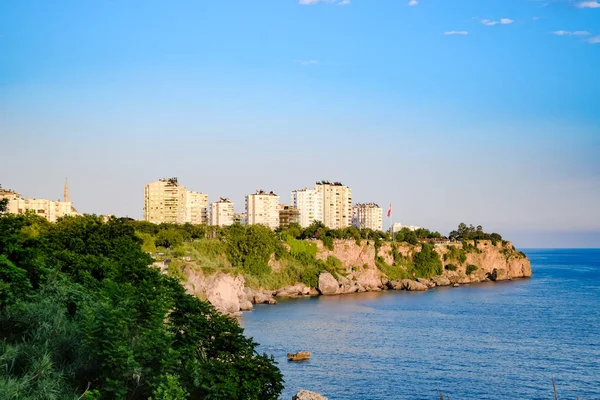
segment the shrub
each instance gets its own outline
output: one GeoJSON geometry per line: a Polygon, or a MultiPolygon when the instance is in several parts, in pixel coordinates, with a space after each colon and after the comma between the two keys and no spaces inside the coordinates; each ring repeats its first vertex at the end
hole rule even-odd
{"type": "Polygon", "coordinates": [[[444,254],[444,261],[454,260],[458,261],[459,264],[463,264],[465,262],[467,258],[466,253],[464,249],[459,247],[460,246],[449,246],[448,251],[448,252],[444,254]]]}
{"type": "Polygon", "coordinates": [[[452,264],[449,264],[445,266],[445,269],[449,271],[456,271],[458,269],[456,265],[452,264]]]}
{"type": "Polygon", "coordinates": [[[466,269],[466,273],[467,275],[471,275],[474,271],[478,270],[478,267],[474,265],[470,264],[469,264],[466,269]]]}
{"type": "Polygon", "coordinates": [[[323,235],[321,238],[322,241],[324,246],[329,250],[332,251],[334,250],[334,241],[332,237],[323,235]]]}
{"type": "Polygon", "coordinates": [[[437,252],[434,249],[433,245],[424,242],[420,252],[414,255],[413,260],[415,270],[417,277],[429,278],[433,276],[442,274],[442,263],[437,252]]]}

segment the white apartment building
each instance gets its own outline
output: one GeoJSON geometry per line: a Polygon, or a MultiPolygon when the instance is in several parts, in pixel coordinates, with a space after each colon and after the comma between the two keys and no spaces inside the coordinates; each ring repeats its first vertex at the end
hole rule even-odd
{"type": "Polygon", "coordinates": [[[204,224],[208,223],[208,195],[189,190],[184,186],[178,184],[177,178],[165,178],[145,185],[144,210],[144,220],[155,223],[181,223],[204,224]]]}
{"type": "Polygon", "coordinates": [[[234,224],[234,215],[235,215],[233,203],[228,199],[224,198],[220,198],[219,202],[213,202],[211,205],[210,224],[214,226],[228,226],[234,224]]]}
{"type": "Polygon", "coordinates": [[[305,228],[309,226],[315,221],[323,221],[323,193],[319,191],[305,188],[305,189],[296,190],[291,193],[292,206],[299,210],[299,222],[302,227],[305,228]]]}
{"type": "Polygon", "coordinates": [[[345,228],[351,225],[352,219],[352,200],[351,189],[338,182],[321,181],[316,183],[315,190],[322,194],[323,198],[323,222],[328,228],[333,229],[345,228]]]}
{"type": "Polygon", "coordinates": [[[77,216],[81,215],[74,207],[72,203],[68,199],[68,185],[65,183],[64,196],[64,201],[57,200],[22,198],[20,194],[10,190],[0,189],[0,199],[9,199],[6,212],[12,214],[23,214],[29,211],[33,211],[37,215],[44,217],[50,222],[56,222],[59,218],[67,216],[77,216]]]}
{"type": "Polygon", "coordinates": [[[383,209],[374,203],[367,203],[363,204],[359,203],[353,207],[353,213],[352,222],[353,226],[359,229],[370,229],[379,231],[383,231],[383,209]]]}
{"type": "Polygon", "coordinates": [[[400,223],[396,222],[392,224],[392,225],[389,229],[390,233],[394,234],[401,231],[404,228],[406,228],[412,231],[414,231],[421,228],[421,227],[409,225],[403,225],[400,223]]]}
{"type": "Polygon", "coordinates": [[[234,224],[237,223],[241,224],[242,225],[248,225],[248,214],[246,213],[236,213],[233,218],[234,224]]]}
{"type": "Polygon", "coordinates": [[[278,228],[280,223],[279,214],[279,196],[272,192],[268,193],[262,190],[259,190],[252,194],[246,196],[247,225],[260,224],[270,227],[272,229],[278,228]]]}
{"type": "Polygon", "coordinates": [[[196,191],[186,190],[184,193],[186,207],[185,210],[185,215],[184,222],[194,224],[208,224],[208,194],[195,192],[196,191]]]}

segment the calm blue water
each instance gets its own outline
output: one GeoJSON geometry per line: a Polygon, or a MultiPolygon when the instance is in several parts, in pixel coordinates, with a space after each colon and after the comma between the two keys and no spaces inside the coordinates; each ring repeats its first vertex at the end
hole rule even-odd
{"type": "Polygon", "coordinates": [[[332,399],[438,399],[440,391],[456,400],[513,399],[553,399],[551,378],[555,378],[560,399],[600,400],[600,250],[527,250],[534,272],[533,279],[436,289],[423,293],[399,292],[370,293],[283,301],[275,306],[257,306],[253,312],[244,314],[242,324],[248,334],[261,344],[261,351],[274,355],[284,375],[287,384],[282,398],[288,400],[300,388],[316,391],[332,399]],[[313,352],[312,360],[302,363],[287,362],[286,353],[300,350],[313,352]]]}

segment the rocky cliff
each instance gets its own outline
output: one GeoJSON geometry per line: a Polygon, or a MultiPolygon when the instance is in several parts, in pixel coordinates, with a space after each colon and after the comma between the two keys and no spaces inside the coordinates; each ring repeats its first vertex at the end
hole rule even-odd
{"type": "Polygon", "coordinates": [[[240,276],[234,277],[219,271],[207,277],[201,270],[184,267],[185,285],[189,293],[209,301],[220,311],[230,314],[237,314],[241,310],[250,310],[253,304],[263,303],[276,304],[274,297],[290,297],[343,294],[370,291],[391,290],[425,290],[437,286],[473,283],[485,281],[497,281],[531,277],[530,263],[524,254],[515,250],[510,242],[498,242],[484,241],[465,243],[455,243],[435,244],[435,250],[439,256],[444,269],[441,275],[425,279],[412,276],[408,279],[391,280],[380,267],[384,265],[398,269],[403,267],[395,262],[395,256],[401,255],[403,259],[409,262],[415,254],[421,251],[421,245],[412,246],[407,244],[386,243],[376,247],[373,242],[336,240],[332,251],[323,246],[321,242],[316,242],[317,248],[316,258],[324,261],[331,257],[337,258],[341,263],[343,271],[335,276],[329,272],[320,272],[317,287],[312,288],[300,283],[275,290],[253,289],[246,287],[244,278],[240,276]]]}

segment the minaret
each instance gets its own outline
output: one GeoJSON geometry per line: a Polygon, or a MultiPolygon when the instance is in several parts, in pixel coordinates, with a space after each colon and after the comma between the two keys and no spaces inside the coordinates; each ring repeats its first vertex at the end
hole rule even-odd
{"type": "Polygon", "coordinates": [[[69,200],[69,193],[68,184],[68,180],[66,177],[64,188],[64,202],[68,202],[69,200]]]}

